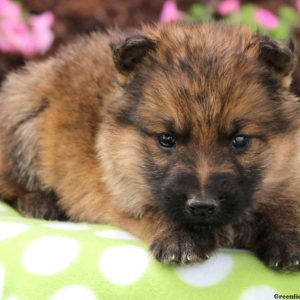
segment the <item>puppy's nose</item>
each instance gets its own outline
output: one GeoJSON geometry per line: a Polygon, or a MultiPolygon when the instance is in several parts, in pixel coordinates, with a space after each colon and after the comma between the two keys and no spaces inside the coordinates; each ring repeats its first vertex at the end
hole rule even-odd
{"type": "Polygon", "coordinates": [[[206,199],[204,200],[192,198],[187,201],[187,207],[190,213],[195,216],[206,217],[211,216],[215,213],[217,208],[217,204],[215,200],[213,199],[206,199]]]}

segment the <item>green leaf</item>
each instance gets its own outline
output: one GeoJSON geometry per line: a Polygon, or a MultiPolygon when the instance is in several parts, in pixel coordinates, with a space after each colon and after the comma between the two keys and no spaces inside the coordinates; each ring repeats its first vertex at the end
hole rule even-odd
{"type": "Polygon", "coordinates": [[[258,27],[258,26],[254,18],[254,14],[256,10],[256,6],[254,5],[249,4],[247,5],[243,5],[240,11],[237,12],[227,17],[226,20],[228,20],[228,22],[234,24],[241,25],[245,24],[249,26],[249,27],[252,31],[256,31],[258,27]]]}
{"type": "Polygon", "coordinates": [[[205,6],[200,4],[196,4],[192,5],[188,13],[187,19],[190,21],[208,21],[212,19],[213,17],[213,12],[209,6],[205,6]]]}
{"type": "Polygon", "coordinates": [[[272,32],[272,36],[277,39],[285,40],[286,41],[290,38],[291,34],[291,27],[289,25],[282,23],[272,32]]]}
{"type": "Polygon", "coordinates": [[[248,4],[250,5],[246,5],[242,6],[242,7],[239,13],[240,13],[240,24],[247,24],[250,28],[252,31],[256,31],[259,26],[258,25],[255,20],[254,15],[257,8],[255,5],[254,5],[248,4]]]}
{"type": "Polygon", "coordinates": [[[296,10],[291,7],[287,6],[282,6],[278,11],[278,13],[280,21],[281,21],[292,26],[300,25],[300,18],[296,10]]]}
{"type": "Polygon", "coordinates": [[[254,19],[254,15],[257,8],[255,5],[247,4],[248,5],[243,5],[241,9],[241,13],[243,17],[243,20],[248,23],[252,23],[255,22],[254,19]]]}

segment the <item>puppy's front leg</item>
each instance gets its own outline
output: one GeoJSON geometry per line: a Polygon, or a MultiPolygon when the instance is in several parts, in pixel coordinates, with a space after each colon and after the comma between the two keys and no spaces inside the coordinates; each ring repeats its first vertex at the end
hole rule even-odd
{"type": "Polygon", "coordinates": [[[172,230],[167,229],[159,234],[152,242],[150,248],[156,259],[164,263],[174,263],[178,264],[183,263],[183,264],[187,263],[200,261],[205,260],[209,258],[216,247],[217,242],[214,233],[201,233],[194,231],[188,231],[182,228],[175,228],[172,230]]]}
{"type": "Polygon", "coordinates": [[[258,220],[257,237],[254,248],[259,258],[263,260],[266,265],[277,269],[299,271],[300,269],[300,205],[299,201],[278,198],[273,200],[273,203],[261,204],[258,208],[258,220]]]}
{"type": "Polygon", "coordinates": [[[57,220],[64,221],[68,219],[62,209],[57,205],[58,199],[56,194],[52,191],[36,191],[34,192],[27,192],[13,200],[8,201],[11,205],[15,207],[21,214],[27,217],[44,219],[49,220],[57,220]]]}
{"type": "Polygon", "coordinates": [[[203,233],[187,230],[171,222],[160,212],[153,209],[149,210],[139,219],[133,218],[114,209],[106,213],[106,219],[109,224],[112,224],[125,229],[150,244],[150,250],[156,259],[164,263],[183,264],[208,259],[212,251],[215,250],[216,244],[216,240],[213,234],[203,233]]]}

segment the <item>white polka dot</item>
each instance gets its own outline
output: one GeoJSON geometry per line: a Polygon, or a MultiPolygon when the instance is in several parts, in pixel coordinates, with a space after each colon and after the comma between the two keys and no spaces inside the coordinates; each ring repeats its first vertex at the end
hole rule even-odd
{"type": "Polygon", "coordinates": [[[119,230],[103,230],[95,233],[97,236],[102,237],[117,239],[130,240],[138,240],[136,237],[125,231],[119,230]]]}
{"type": "Polygon", "coordinates": [[[1,264],[0,266],[0,299],[3,299],[4,281],[5,277],[5,270],[3,266],[1,264]]]}
{"type": "Polygon", "coordinates": [[[139,279],[147,269],[150,259],[149,254],[145,250],[141,248],[136,246],[127,245],[125,246],[119,246],[111,247],[105,250],[102,254],[100,258],[99,265],[100,269],[104,275],[111,283],[119,285],[127,285],[132,283],[139,279]]]}
{"type": "Polygon", "coordinates": [[[224,279],[228,275],[232,269],[233,261],[232,257],[226,254],[220,253],[215,253],[211,258],[204,262],[191,265],[187,265],[178,267],[177,271],[180,278],[187,283],[193,286],[202,287],[213,285],[218,283],[224,279]]]}
{"type": "Polygon", "coordinates": [[[5,299],[7,300],[18,300],[21,298],[14,296],[10,296],[5,299]]]}
{"type": "Polygon", "coordinates": [[[65,300],[69,299],[76,300],[83,300],[81,299],[88,300],[96,300],[98,299],[90,289],[84,286],[76,285],[72,285],[62,289],[57,292],[51,297],[50,296],[50,300],[65,300]]]}
{"type": "Polygon", "coordinates": [[[65,230],[75,230],[73,231],[80,230],[85,230],[89,228],[86,224],[79,224],[68,222],[54,222],[44,225],[47,227],[52,229],[65,230]]]}
{"type": "Polygon", "coordinates": [[[7,207],[1,204],[0,205],[0,212],[7,212],[8,211],[7,207]]]}
{"type": "Polygon", "coordinates": [[[8,221],[2,221],[4,222],[0,222],[0,241],[2,241],[8,239],[26,231],[29,229],[29,226],[25,224],[12,222],[8,221]]]}
{"type": "Polygon", "coordinates": [[[274,295],[279,293],[268,286],[262,285],[261,286],[257,286],[249,288],[241,295],[240,300],[274,300],[274,295]]]}
{"type": "Polygon", "coordinates": [[[70,238],[51,236],[46,236],[33,241],[26,247],[26,248],[23,254],[22,261],[24,267],[30,272],[40,275],[51,275],[56,274],[64,270],[72,264],[79,254],[80,247],[79,242],[75,240],[70,238]]]}

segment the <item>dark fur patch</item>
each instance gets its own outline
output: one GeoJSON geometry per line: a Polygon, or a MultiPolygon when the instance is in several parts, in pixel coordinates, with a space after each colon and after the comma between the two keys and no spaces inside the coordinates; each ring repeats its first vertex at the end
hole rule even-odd
{"type": "Polygon", "coordinates": [[[22,126],[26,125],[37,118],[39,118],[44,111],[49,108],[50,102],[45,98],[43,98],[39,106],[20,121],[12,129],[12,137],[6,147],[7,151],[7,155],[10,159],[11,171],[10,176],[16,180],[22,186],[27,188],[31,191],[40,188],[41,184],[39,179],[37,175],[32,171],[32,166],[38,163],[39,158],[38,157],[39,153],[38,145],[27,145],[27,143],[23,136],[22,130],[22,126]],[[25,152],[29,151],[32,158],[29,161],[29,155],[25,152]],[[28,149],[26,148],[31,146],[34,150],[28,149]]]}
{"type": "Polygon", "coordinates": [[[260,57],[265,63],[276,71],[284,76],[288,75],[292,71],[295,66],[296,62],[296,56],[293,50],[293,47],[288,47],[290,46],[280,44],[274,40],[269,37],[265,36],[259,38],[260,48],[260,57]]]}
{"type": "Polygon", "coordinates": [[[191,80],[193,80],[195,77],[195,73],[192,67],[188,62],[189,61],[186,57],[185,59],[180,59],[179,62],[179,70],[182,72],[186,73],[191,80]]]}
{"type": "Polygon", "coordinates": [[[43,98],[41,101],[40,106],[38,107],[34,110],[30,112],[27,116],[17,123],[15,127],[14,126],[13,131],[17,130],[17,129],[25,123],[28,122],[33,119],[36,118],[48,108],[50,104],[49,100],[47,98],[43,98]]]}
{"type": "Polygon", "coordinates": [[[118,43],[112,43],[111,46],[113,53],[114,60],[116,67],[119,71],[123,73],[127,73],[133,70],[136,64],[139,63],[146,54],[148,52],[156,49],[156,43],[151,39],[140,35],[136,35],[138,36],[129,37],[122,41],[118,43]]]}
{"type": "Polygon", "coordinates": [[[58,198],[57,194],[53,191],[37,191],[30,193],[25,194],[20,198],[18,198],[13,201],[9,201],[8,204],[10,204],[23,214],[24,216],[49,220],[58,220],[63,221],[67,220],[67,216],[66,216],[64,211],[58,206],[58,198]]]}

